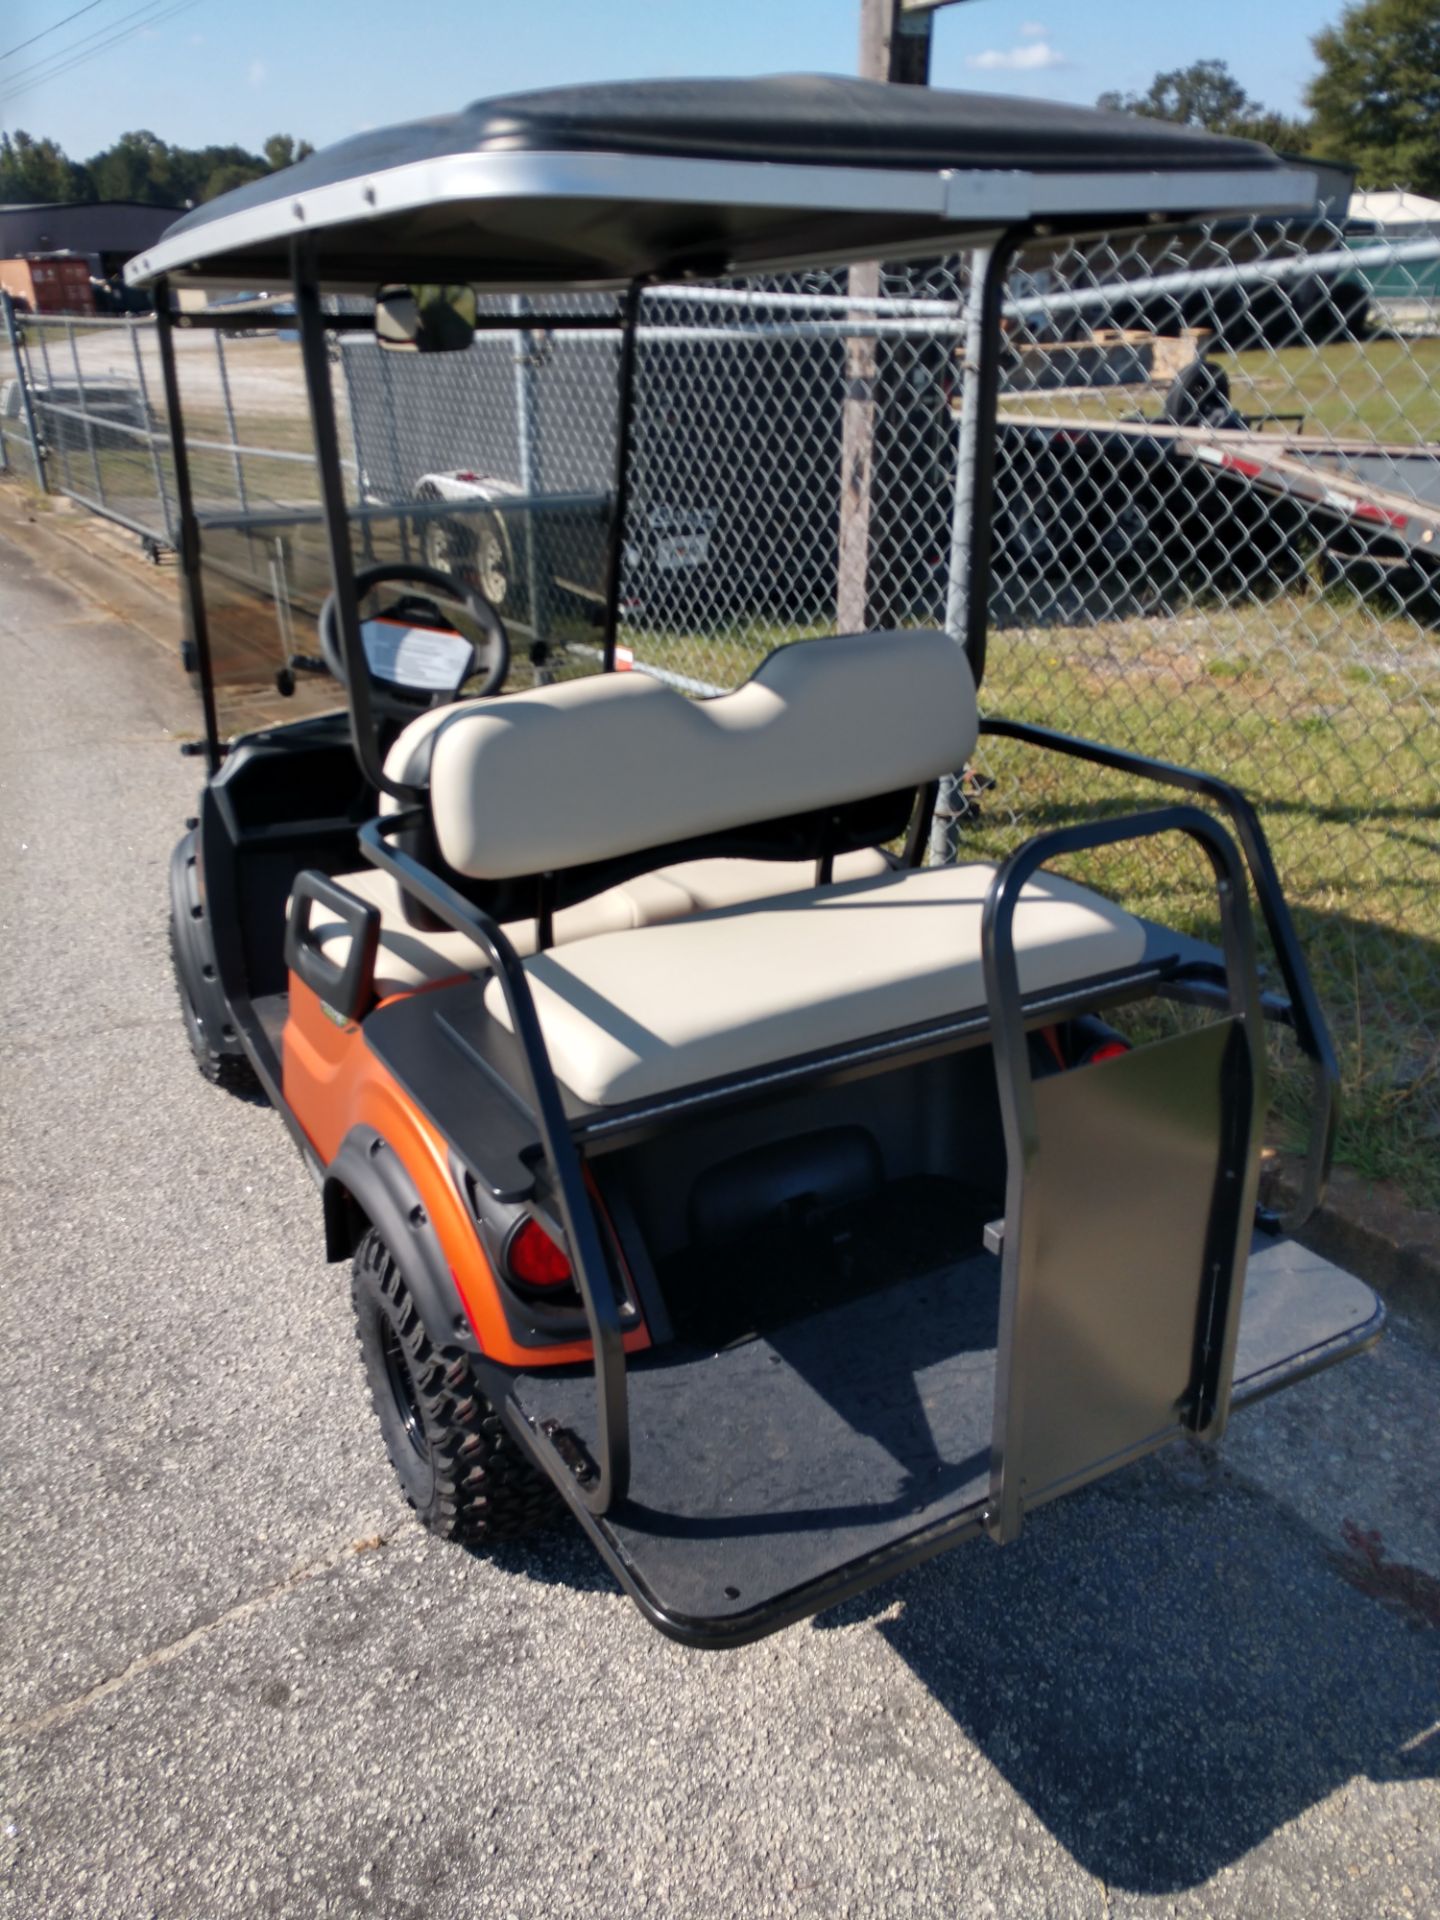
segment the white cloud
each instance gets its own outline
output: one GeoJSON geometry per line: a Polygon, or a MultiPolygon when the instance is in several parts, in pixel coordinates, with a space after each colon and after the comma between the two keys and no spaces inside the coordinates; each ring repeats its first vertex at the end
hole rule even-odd
{"type": "Polygon", "coordinates": [[[983,71],[1037,71],[1068,67],[1072,63],[1044,38],[1031,38],[1026,43],[1007,50],[989,49],[966,57],[966,65],[972,69],[983,71]]]}
{"type": "Polygon", "coordinates": [[[250,64],[248,70],[248,80],[252,88],[262,88],[267,80],[267,67],[263,60],[256,58],[250,64]]]}
{"type": "Polygon", "coordinates": [[[1033,39],[1042,39],[1046,37],[1048,30],[1042,23],[1031,21],[1020,24],[1019,32],[1022,38],[1033,39]]]}

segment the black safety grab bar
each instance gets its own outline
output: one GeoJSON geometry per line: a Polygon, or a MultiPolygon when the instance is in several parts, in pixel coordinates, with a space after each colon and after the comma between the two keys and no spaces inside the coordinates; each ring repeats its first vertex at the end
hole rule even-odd
{"type": "Polygon", "coordinates": [[[330,1007],[348,1021],[357,1020],[366,1009],[373,995],[374,973],[380,935],[380,914],[376,907],[356,897],[318,871],[301,871],[293,885],[284,946],[285,964],[330,1007]],[[311,937],[312,909],[317,905],[343,923],[350,937],[349,953],[343,967],[327,957],[311,937]]]}
{"type": "Polygon", "coordinates": [[[1214,873],[1221,910],[1228,1004],[1232,1016],[1249,1022],[1252,1048],[1258,1043],[1262,1015],[1245,876],[1233,840],[1204,812],[1191,806],[1174,806],[1114,820],[1059,828],[1034,836],[1013,853],[995,873],[986,896],[981,929],[982,962],[1002,1110],[1006,1122],[1007,1150],[1024,1160],[1036,1144],[1033,1092],[1017,957],[1013,942],[1013,918],[1025,886],[1041,866],[1066,855],[1174,832],[1195,839],[1205,849],[1214,873]]]}
{"type": "Polygon", "coordinates": [[[1020,721],[990,716],[981,720],[980,734],[1015,740],[1188,792],[1207,800],[1226,815],[1240,843],[1290,1003],[1291,1024],[1302,1052],[1310,1063],[1313,1097],[1303,1180],[1295,1204],[1279,1220],[1282,1230],[1293,1231],[1310,1216],[1323,1198],[1331,1167],[1337,1123],[1338,1067],[1325,1018],[1316,995],[1261,821],[1252,803],[1237,788],[1216,777],[1164,761],[1020,721]]]}
{"type": "Polygon", "coordinates": [[[362,853],[446,925],[470,939],[485,957],[501,987],[524,1064],[533,1113],[555,1183],[560,1215],[592,1342],[598,1397],[597,1473],[590,1479],[569,1481],[578,1497],[593,1514],[604,1514],[625,1497],[629,1484],[630,1456],[626,1370],[621,1321],[608,1266],[585,1189],[581,1168],[522,963],[500,925],[411,857],[388,843],[388,836],[414,828],[429,817],[422,807],[390,813],[361,827],[358,837],[362,853]]]}

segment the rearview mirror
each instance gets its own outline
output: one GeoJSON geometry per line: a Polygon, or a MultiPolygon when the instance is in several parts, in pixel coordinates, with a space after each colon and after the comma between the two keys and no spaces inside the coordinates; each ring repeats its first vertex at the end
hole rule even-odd
{"type": "Polygon", "coordinates": [[[468,286],[410,285],[390,285],[377,290],[375,313],[375,339],[386,350],[410,352],[451,352],[467,350],[473,338],[476,324],[476,302],[474,290],[468,286]]]}

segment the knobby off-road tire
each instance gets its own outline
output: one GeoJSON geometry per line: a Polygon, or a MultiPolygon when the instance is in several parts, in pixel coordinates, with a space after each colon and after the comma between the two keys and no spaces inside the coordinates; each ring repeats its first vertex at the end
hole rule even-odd
{"type": "Polygon", "coordinates": [[[169,922],[169,943],[172,971],[186,1034],[199,1071],[209,1083],[240,1098],[254,1100],[261,1092],[259,1080],[248,1058],[242,1054],[222,1054],[212,1045],[203,1020],[191,997],[181,963],[176,925],[173,914],[169,922]]]}
{"type": "Polygon", "coordinates": [[[559,1510],[560,1498],[549,1481],[528,1463],[488,1400],[478,1391],[468,1356],[460,1348],[435,1346],[425,1331],[395,1259],[373,1228],[364,1235],[353,1262],[352,1293],[358,1340],[373,1406],[403,1495],[423,1525],[440,1538],[480,1547],[525,1536],[549,1522],[559,1510]]]}

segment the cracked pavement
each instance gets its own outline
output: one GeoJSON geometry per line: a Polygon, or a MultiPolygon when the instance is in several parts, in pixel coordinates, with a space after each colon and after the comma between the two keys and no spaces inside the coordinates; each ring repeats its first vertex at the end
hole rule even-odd
{"type": "Polygon", "coordinates": [[[1238,1417],[1219,1457],[1178,1448],[1035,1516],[1013,1548],[974,1543],[861,1600],[736,1654],[693,1654],[648,1629],[573,1529],[486,1560],[429,1541],[393,1491],[355,1358],[344,1271],[324,1264],[315,1194],[275,1115],[207,1087],[194,1072],[174,1008],[166,948],[166,860],[197,783],[174,738],[194,725],[186,687],[161,649],[36,568],[0,528],[0,949],[0,1274],[5,1326],[0,1444],[0,1915],[17,1920],[241,1920],[250,1916],[838,1916],[1344,1916],[1346,1920],[1419,1920],[1440,1910],[1439,1360],[1429,1331],[1397,1321],[1378,1351],[1238,1417]]]}

